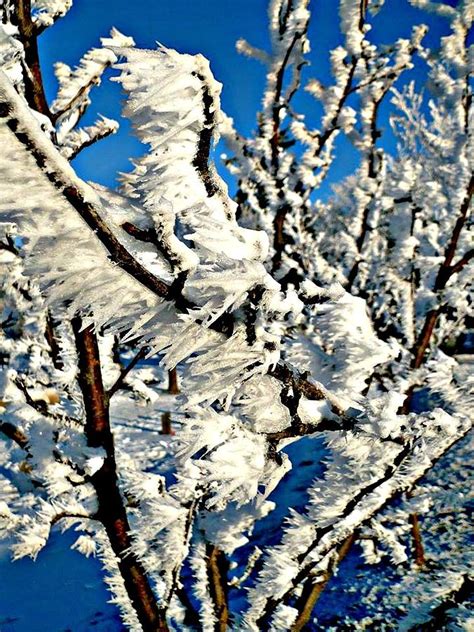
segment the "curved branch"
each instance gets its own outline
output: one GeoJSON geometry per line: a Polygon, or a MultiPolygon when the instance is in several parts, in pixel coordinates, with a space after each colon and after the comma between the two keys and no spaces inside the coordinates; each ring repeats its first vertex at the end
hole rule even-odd
{"type": "MultiPolygon", "coordinates": [[[[75,95],[69,100],[67,104],[60,109],[52,112],[51,119],[54,125],[63,115],[68,113],[71,108],[84,96],[95,86],[97,85],[99,81],[96,74],[86,84],[81,86],[75,95]]],[[[104,62],[102,72],[111,66],[111,62],[104,62]]],[[[79,116],[76,122],[76,125],[82,117],[86,108],[82,108],[79,116]]]]}
{"type": "Polygon", "coordinates": [[[74,148],[68,156],[68,160],[71,161],[75,159],[83,150],[89,147],[102,140],[115,133],[116,130],[112,128],[107,128],[103,130],[96,133],[98,134],[91,136],[81,144],[74,148]]]}
{"type": "Polygon", "coordinates": [[[70,168],[66,160],[61,157],[53,143],[43,134],[39,135],[35,129],[36,123],[32,118],[26,106],[16,92],[3,72],[0,72],[0,117],[6,119],[6,124],[17,139],[33,157],[44,174],[64,198],[78,213],[96,235],[108,252],[113,262],[127,272],[153,293],[161,298],[171,300],[171,286],[158,279],[136,260],[121,243],[101,216],[98,206],[87,200],[79,180],[68,176],[70,168]]]}

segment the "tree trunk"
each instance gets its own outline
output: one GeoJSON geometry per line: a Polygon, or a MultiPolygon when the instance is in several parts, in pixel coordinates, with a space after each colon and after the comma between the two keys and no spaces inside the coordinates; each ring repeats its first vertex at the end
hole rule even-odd
{"type": "Polygon", "coordinates": [[[96,491],[98,500],[98,510],[97,517],[103,525],[107,533],[112,549],[117,557],[118,567],[123,578],[128,595],[145,632],[164,632],[168,630],[164,613],[158,607],[145,570],[131,548],[132,542],[129,534],[130,528],[123,500],[119,488],[116,467],[113,437],[110,426],[109,412],[106,394],[103,386],[97,337],[90,326],[82,330],[81,318],[75,317],[72,322],[75,337],[79,369],[78,381],[82,392],[86,418],[86,434],[88,445],[92,447],[103,448],[106,454],[103,466],[93,475],[91,481],[96,491]]]}

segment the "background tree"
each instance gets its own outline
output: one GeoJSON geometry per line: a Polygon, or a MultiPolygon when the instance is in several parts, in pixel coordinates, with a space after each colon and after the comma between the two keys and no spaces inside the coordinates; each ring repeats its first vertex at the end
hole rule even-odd
{"type": "MultiPolygon", "coordinates": [[[[293,108],[307,49],[308,1],[273,0],[269,7],[271,50],[268,54],[240,41],[240,49],[268,65],[267,85],[256,136],[244,140],[220,112],[219,91],[206,60],[167,49],[141,50],[117,30],[84,56],[75,70],[58,63],[59,92],[51,105],[45,100],[36,37],[68,9],[69,3],[30,3],[21,1],[3,4],[0,88],[3,242],[10,258],[4,287],[16,276],[32,288],[28,296],[5,291],[4,310],[18,329],[17,342],[5,342],[1,430],[6,436],[3,530],[16,540],[14,556],[37,555],[57,522],[83,530],[75,546],[86,554],[98,553],[126,625],[132,629],[301,629],[311,620],[313,605],[354,540],[361,540],[369,563],[388,550],[396,563],[407,565],[393,590],[383,580],[363,595],[366,611],[346,623],[358,625],[401,620],[386,594],[397,592],[410,626],[439,617],[464,619],[469,573],[465,560],[428,537],[443,568],[431,567],[420,587],[413,578],[424,560],[417,513],[446,507],[444,494],[424,483],[408,501],[403,497],[453,445],[457,451],[434,480],[464,482],[453,472],[464,455],[462,439],[471,428],[467,400],[472,391],[457,361],[440,355],[447,339],[458,333],[469,306],[467,231],[472,196],[471,65],[466,41],[473,18],[472,4],[462,1],[457,8],[418,2],[449,17],[453,31],[436,58],[421,45],[425,27],[415,27],[411,38],[383,48],[368,40],[367,3],[340,2],[343,45],[331,53],[334,86],[310,82],[306,88],[322,103],[321,125],[313,131],[293,108]],[[117,192],[81,181],[67,161],[118,128],[109,118],[81,129],[91,90],[112,65],[127,96],[124,111],[147,150],[117,192]],[[308,437],[324,439],[324,470],[305,486],[286,522],[274,518],[278,535],[270,539],[258,528],[278,512],[270,496],[290,469],[289,445],[303,446],[308,437]],[[393,158],[379,146],[377,116],[383,101],[417,54],[444,91],[432,98],[429,117],[413,85],[395,94],[393,121],[401,141],[393,158]],[[342,133],[360,150],[360,166],[326,204],[316,194],[335,156],[335,138],[342,133]],[[213,166],[210,152],[220,128],[234,154],[227,163],[240,182],[236,205],[213,166]],[[159,368],[141,361],[158,353],[165,371],[180,366],[183,394],[177,402],[155,387],[164,378],[159,368]],[[164,406],[175,418],[176,438],[159,436],[160,419],[164,406]],[[118,365],[128,353],[113,351],[117,335],[135,351],[122,370],[118,365]],[[31,344],[19,322],[33,310],[37,314],[31,344]],[[39,345],[38,361],[27,364],[19,355],[26,345],[39,345]],[[411,527],[417,548],[414,561],[407,556],[405,534],[411,527]],[[429,390],[425,409],[415,408],[415,386],[429,390]],[[414,593],[425,607],[408,613],[414,593]],[[373,600],[378,590],[384,597],[385,615],[373,600]],[[147,431],[136,429],[145,417],[147,431]]],[[[462,491],[455,493],[459,522],[450,537],[455,540],[465,527],[462,491]]]]}

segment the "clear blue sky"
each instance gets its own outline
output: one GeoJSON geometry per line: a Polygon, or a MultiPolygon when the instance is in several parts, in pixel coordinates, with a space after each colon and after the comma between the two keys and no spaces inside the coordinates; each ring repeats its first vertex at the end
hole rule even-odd
{"type": "MultiPolygon", "coordinates": [[[[239,55],[235,50],[235,41],[241,37],[262,48],[267,48],[267,0],[133,0],[75,0],[70,12],[42,36],[40,44],[46,88],[50,100],[54,95],[56,86],[52,70],[52,62],[60,60],[74,66],[88,48],[98,45],[100,36],[107,35],[112,26],[133,37],[139,46],[153,48],[157,41],[186,53],[202,53],[209,59],[216,78],[224,84],[222,103],[224,110],[235,119],[238,129],[246,134],[253,128],[264,85],[264,69],[259,63],[239,55]]],[[[128,157],[142,153],[142,147],[131,137],[127,123],[123,121],[120,133],[83,152],[74,163],[81,177],[113,186],[116,172],[130,169],[128,157]]],[[[340,43],[337,18],[338,2],[334,0],[310,0],[312,16],[310,31],[312,51],[309,57],[312,65],[305,70],[306,77],[316,76],[324,82],[328,80],[328,50],[340,43]]],[[[431,18],[424,13],[411,7],[406,0],[386,0],[385,7],[374,23],[373,38],[379,42],[389,43],[402,36],[408,36],[412,25],[423,21],[430,24],[432,34],[428,36],[428,41],[435,42],[440,33],[448,32],[445,20],[431,18]]],[[[106,80],[94,93],[94,106],[83,122],[91,124],[97,112],[120,120],[120,87],[106,80]]],[[[337,178],[350,171],[355,159],[354,152],[344,146],[344,156],[333,171],[333,178],[337,178]]],[[[301,103],[311,122],[311,109],[316,110],[314,101],[304,96],[301,103]]],[[[414,77],[422,75],[416,69],[414,77]]],[[[456,5],[456,0],[450,0],[450,4],[456,5]]]]}

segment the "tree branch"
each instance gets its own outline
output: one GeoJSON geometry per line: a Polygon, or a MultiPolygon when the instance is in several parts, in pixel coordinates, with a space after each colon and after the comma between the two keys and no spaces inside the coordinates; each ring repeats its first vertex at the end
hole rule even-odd
{"type": "MultiPolygon", "coordinates": [[[[117,557],[118,567],[130,599],[144,632],[169,632],[164,612],[159,609],[145,570],[133,552],[128,519],[118,484],[113,438],[110,426],[108,402],[103,386],[98,345],[96,337],[91,327],[83,329],[81,319],[77,316],[72,322],[78,357],[78,382],[82,392],[86,419],[85,433],[89,447],[102,447],[107,454],[102,467],[90,477],[97,494],[98,504],[97,517],[103,524],[108,536],[111,547],[117,557]]],[[[98,231],[102,243],[118,256],[117,263],[129,271],[133,269],[137,279],[158,295],[167,293],[168,286],[162,284],[141,266],[136,268],[137,263],[115,237],[93,206],[85,200],[74,182],[63,181],[65,168],[60,176],[51,165],[62,164],[55,147],[47,138],[28,133],[30,116],[28,111],[4,74],[0,71],[0,90],[3,100],[0,104],[0,117],[7,117],[13,111],[19,116],[6,122],[21,144],[25,145],[48,178],[78,212],[93,230],[98,231]]],[[[35,93],[26,96],[29,104],[38,104],[37,110],[51,118],[51,113],[45,100],[40,70],[36,37],[32,28],[30,0],[19,0],[16,4],[19,20],[23,26],[23,42],[26,50],[30,51],[30,57],[26,56],[27,63],[35,78],[35,93]]]]}
{"type": "Polygon", "coordinates": [[[300,374],[292,370],[289,366],[284,363],[277,363],[274,367],[269,369],[268,374],[294,390],[310,400],[326,400],[334,413],[342,417],[347,413],[342,404],[321,384],[308,381],[309,374],[300,374]]]}
{"type": "MultiPolygon", "coordinates": [[[[387,466],[383,475],[377,480],[372,482],[358,492],[339,513],[338,523],[342,521],[354,512],[358,512],[358,522],[355,528],[361,527],[374,515],[390,502],[415,485],[437,462],[445,453],[465,437],[473,426],[467,423],[457,435],[449,439],[447,443],[439,447],[428,463],[424,463],[410,479],[399,483],[380,495],[376,505],[370,509],[370,514],[364,516],[363,508],[359,506],[369,494],[381,488],[383,484],[394,478],[395,473],[403,469],[406,461],[413,455],[413,445],[409,442],[403,447],[394,459],[392,464],[387,466]]],[[[291,585],[283,595],[277,599],[267,599],[257,623],[262,629],[266,629],[277,606],[281,603],[287,603],[291,597],[295,588],[303,581],[307,579],[322,558],[344,542],[350,534],[347,529],[341,529],[340,534],[336,536],[323,547],[316,558],[312,558],[311,554],[322,541],[323,537],[337,528],[338,522],[316,529],[316,535],[312,543],[297,559],[300,569],[290,583],[291,585]]]]}
{"type": "Polygon", "coordinates": [[[6,234],[6,242],[1,242],[0,240],[0,250],[4,250],[13,254],[16,256],[20,255],[19,254],[19,250],[15,247],[14,242],[10,236],[6,234]]]}
{"type": "MultiPolygon", "coordinates": [[[[468,183],[466,194],[461,205],[457,219],[450,239],[445,251],[445,258],[438,271],[434,286],[434,292],[439,293],[443,291],[452,275],[464,267],[473,256],[472,251],[467,252],[454,266],[452,264],[456,251],[461,232],[466,221],[472,199],[474,194],[474,172],[473,172],[468,183]]],[[[426,351],[430,344],[431,340],[438,318],[442,311],[442,307],[428,311],[422,329],[413,349],[413,353],[412,368],[418,369],[423,363],[426,351]]]]}
{"type": "Polygon", "coordinates": [[[147,347],[142,347],[138,352],[132,359],[127,366],[123,368],[120,374],[115,382],[107,392],[106,395],[108,402],[117,391],[123,387],[126,376],[130,373],[140,360],[144,358],[148,351],[147,347]]]}
{"type": "Polygon", "coordinates": [[[13,3],[14,10],[13,19],[18,28],[20,40],[24,48],[26,69],[24,69],[25,95],[29,104],[39,112],[51,118],[51,114],[47,102],[44,90],[40,66],[35,27],[31,17],[31,0],[15,0],[13,3]]]}
{"type": "Polygon", "coordinates": [[[178,380],[177,368],[175,367],[168,371],[168,393],[171,394],[176,395],[180,393],[179,385],[178,380]]]}
{"type": "MultiPolygon", "coordinates": [[[[454,258],[462,229],[466,221],[470,206],[474,193],[474,171],[470,177],[464,199],[459,210],[459,214],[457,219],[449,242],[446,249],[444,260],[438,272],[434,288],[435,291],[440,291],[445,287],[449,279],[453,273],[451,265],[454,258]]],[[[472,258],[472,253],[469,258],[472,258]]]]}
{"type": "MultiPolygon", "coordinates": [[[[99,80],[97,75],[93,75],[87,84],[81,86],[77,92],[70,100],[66,105],[59,110],[52,112],[51,117],[53,124],[57,123],[58,120],[72,108],[79,99],[84,96],[97,84],[99,80]]],[[[104,72],[107,68],[111,66],[111,62],[106,62],[102,65],[103,67],[102,72],[104,72]]],[[[83,108],[76,122],[77,123],[85,112],[85,108],[83,108]]]]}
{"type": "Polygon", "coordinates": [[[55,328],[56,324],[54,319],[50,310],[48,310],[46,316],[45,337],[48,343],[50,351],[50,355],[53,363],[54,368],[58,370],[62,370],[64,366],[64,363],[61,357],[60,349],[56,335],[55,328]]]}
{"type": "Polygon", "coordinates": [[[90,514],[72,513],[66,511],[62,511],[54,516],[51,520],[51,526],[53,526],[63,519],[72,518],[94,520],[98,520],[95,516],[90,514]]]}
{"type": "Polygon", "coordinates": [[[114,129],[109,127],[99,132],[95,135],[90,137],[81,144],[74,149],[68,156],[68,160],[71,161],[75,159],[78,155],[80,153],[85,149],[115,133],[117,131],[114,129]]]}
{"type": "Polygon", "coordinates": [[[356,534],[354,531],[343,543],[338,549],[336,554],[336,558],[330,566],[320,575],[316,578],[308,577],[304,585],[302,593],[295,606],[299,613],[294,623],[291,628],[291,632],[301,632],[309,621],[314,608],[321,594],[324,590],[332,577],[337,567],[346,556],[350,550],[356,538],[356,534]]]}
{"type": "Polygon", "coordinates": [[[450,267],[451,275],[459,273],[474,257],[474,249],[471,249],[462,256],[455,264],[450,267]]]}
{"type": "Polygon", "coordinates": [[[414,512],[410,514],[409,519],[411,527],[411,531],[414,551],[414,556],[415,564],[420,568],[425,565],[425,556],[423,542],[421,534],[420,525],[418,514],[414,512]]]}
{"type": "Polygon", "coordinates": [[[78,426],[82,429],[82,425],[79,419],[57,412],[50,411],[46,402],[40,399],[36,400],[32,398],[24,381],[20,376],[16,376],[12,381],[23,394],[24,395],[26,404],[43,416],[52,419],[68,426],[73,425],[78,426]]]}
{"type": "Polygon", "coordinates": [[[121,243],[107,224],[101,217],[100,210],[96,205],[86,200],[84,194],[79,188],[80,182],[68,177],[69,166],[66,160],[60,156],[56,148],[50,140],[44,135],[41,139],[31,129],[36,122],[32,121],[28,111],[4,74],[0,72],[0,89],[1,93],[0,112],[0,117],[7,118],[6,123],[17,139],[33,157],[44,174],[64,198],[78,213],[94,233],[107,250],[113,262],[127,272],[158,297],[170,300],[174,297],[170,296],[171,286],[158,279],[135,259],[121,243]],[[64,161],[64,169],[60,170],[62,161],[64,161]]]}
{"type": "Polygon", "coordinates": [[[228,582],[227,580],[229,565],[226,554],[213,544],[207,543],[206,548],[207,567],[210,591],[210,595],[214,606],[217,623],[215,627],[215,632],[225,632],[230,624],[230,619],[228,603],[228,582]]]}

